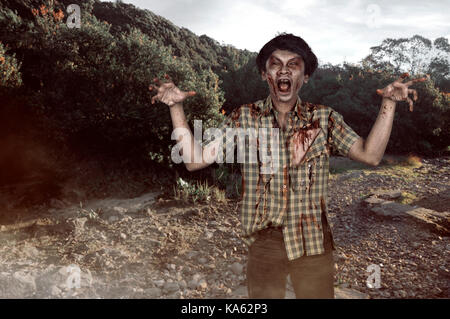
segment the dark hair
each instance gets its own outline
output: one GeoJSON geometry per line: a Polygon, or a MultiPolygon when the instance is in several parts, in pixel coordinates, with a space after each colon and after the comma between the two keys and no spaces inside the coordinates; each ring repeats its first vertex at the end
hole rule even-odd
{"type": "Polygon", "coordinates": [[[318,67],[318,61],[316,55],[312,51],[308,44],[300,37],[295,36],[291,34],[282,33],[271,40],[263,46],[256,58],[256,62],[259,72],[266,71],[265,65],[267,60],[275,50],[287,50],[299,54],[303,58],[305,65],[305,75],[311,76],[318,67]]]}

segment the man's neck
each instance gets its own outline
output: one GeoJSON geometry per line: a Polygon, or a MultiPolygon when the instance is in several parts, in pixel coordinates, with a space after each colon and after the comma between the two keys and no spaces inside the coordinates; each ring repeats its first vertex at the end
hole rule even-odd
{"type": "Polygon", "coordinates": [[[278,112],[277,121],[280,127],[283,131],[286,130],[287,120],[287,114],[294,109],[295,105],[296,105],[296,101],[294,102],[288,101],[290,102],[283,102],[277,101],[275,104],[272,98],[272,104],[276,111],[278,112]]]}
{"type": "Polygon", "coordinates": [[[297,100],[293,101],[286,102],[274,101],[272,98],[272,104],[275,109],[282,115],[284,115],[288,113],[293,110],[296,104],[297,100]]]}

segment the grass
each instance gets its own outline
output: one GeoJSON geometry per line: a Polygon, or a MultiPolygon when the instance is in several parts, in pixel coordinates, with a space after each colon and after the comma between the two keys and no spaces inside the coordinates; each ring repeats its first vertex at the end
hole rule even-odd
{"type": "Polygon", "coordinates": [[[354,170],[361,170],[369,168],[369,166],[363,163],[351,160],[347,158],[337,157],[332,157],[330,160],[330,174],[339,174],[354,170]]]}
{"type": "Polygon", "coordinates": [[[101,209],[96,209],[95,211],[92,209],[87,210],[83,208],[82,202],[80,202],[80,208],[79,213],[81,216],[86,217],[90,220],[95,220],[99,218],[99,215],[101,211],[101,209]]]}
{"type": "Polygon", "coordinates": [[[416,178],[421,174],[414,169],[421,167],[422,163],[420,158],[414,155],[406,156],[401,156],[385,155],[379,166],[375,167],[372,167],[362,163],[345,158],[339,157],[332,157],[330,160],[330,174],[332,178],[336,175],[344,173],[349,173],[353,171],[362,171],[367,174],[375,173],[381,175],[391,176],[404,179],[410,181],[416,178]]]}
{"type": "Polygon", "coordinates": [[[177,181],[177,185],[173,187],[174,193],[174,197],[178,200],[182,200],[188,202],[193,202],[194,204],[198,202],[204,202],[214,200],[221,203],[226,203],[226,196],[225,191],[221,190],[216,186],[210,186],[207,181],[203,182],[190,183],[183,180],[180,177],[177,181]]]}
{"type": "Polygon", "coordinates": [[[417,195],[415,193],[404,191],[402,191],[402,195],[400,199],[399,200],[400,203],[409,205],[410,204],[417,201],[418,199],[417,195]]]}

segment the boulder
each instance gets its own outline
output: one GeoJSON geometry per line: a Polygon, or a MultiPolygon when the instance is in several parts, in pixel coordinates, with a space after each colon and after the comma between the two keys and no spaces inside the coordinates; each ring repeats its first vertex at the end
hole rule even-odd
{"type": "Polygon", "coordinates": [[[0,273],[0,298],[7,298],[5,299],[14,298],[23,298],[30,297],[34,295],[36,291],[36,285],[35,278],[30,274],[26,273],[22,271],[19,271],[12,274],[10,273],[0,273]]]}
{"type": "Polygon", "coordinates": [[[364,205],[368,207],[369,211],[381,217],[392,217],[409,218],[422,225],[425,226],[437,234],[446,236],[450,235],[450,212],[439,212],[421,207],[413,206],[399,203],[371,196],[363,201],[364,205]]]}

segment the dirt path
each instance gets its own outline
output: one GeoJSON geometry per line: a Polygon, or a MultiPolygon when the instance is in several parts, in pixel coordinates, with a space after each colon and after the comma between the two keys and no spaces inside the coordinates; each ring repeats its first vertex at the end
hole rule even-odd
{"type": "MultiPolygon", "coordinates": [[[[247,249],[239,238],[239,207],[237,202],[193,204],[167,199],[157,199],[157,193],[149,193],[134,199],[107,199],[95,200],[82,204],[22,213],[30,219],[4,223],[0,233],[0,297],[5,298],[193,298],[237,298],[245,296],[245,270],[247,249]]],[[[404,298],[449,298],[449,237],[440,236],[411,221],[376,217],[361,205],[361,200],[368,194],[379,189],[400,189],[404,195],[401,200],[414,205],[418,203],[436,210],[448,210],[449,158],[424,161],[422,166],[384,166],[374,169],[359,167],[353,168],[341,160],[334,163],[330,186],[330,219],[338,249],[335,253],[337,297],[404,298]],[[379,289],[366,287],[367,269],[369,265],[378,265],[381,272],[379,289]],[[443,200],[427,200],[431,197],[443,200]]],[[[288,297],[293,297],[290,287],[288,297]]]]}

